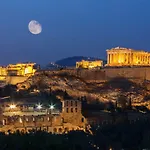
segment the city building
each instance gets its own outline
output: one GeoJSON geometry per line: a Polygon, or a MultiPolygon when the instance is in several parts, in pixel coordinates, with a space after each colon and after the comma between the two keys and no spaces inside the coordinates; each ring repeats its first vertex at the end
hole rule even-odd
{"type": "Polygon", "coordinates": [[[150,53],[148,52],[130,49],[128,48],[117,47],[115,48],[114,48],[106,50],[107,52],[107,65],[105,66],[150,66],[150,53]]]}
{"type": "Polygon", "coordinates": [[[93,68],[102,67],[103,65],[103,61],[101,60],[89,61],[83,60],[79,62],[76,62],[76,68],[83,68],[88,69],[93,68]]]}
{"type": "Polygon", "coordinates": [[[77,130],[81,130],[85,131],[87,123],[85,118],[84,117],[81,112],[81,101],[79,100],[74,100],[68,99],[62,101],[62,111],[59,113],[55,113],[55,105],[51,105],[47,108],[40,104],[34,105],[36,104],[18,104],[20,105],[10,104],[6,103],[2,105],[2,112],[0,115],[0,131],[3,132],[7,133],[8,131],[13,133],[14,132],[18,130],[22,132],[28,132],[32,130],[42,130],[53,133],[59,134],[63,133],[67,133],[68,131],[77,130]]]}
{"type": "MultiPolygon", "coordinates": [[[[47,132],[57,134],[67,133],[70,131],[79,130],[93,134],[92,133],[90,129],[92,126],[96,126],[108,124],[112,124],[114,122],[122,121],[123,117],[121,113],[116,112],[112,113],[110,111],[104,110],[99,110],[95,111],[94,109],[92,110],[82,110],[82,100],[68,98],[62,101],[62,107],[60,111],[58,111],[56,105],[54,104],[48,105],[48,107],[45,105],[40,103],[30,102],[20,102],[16,104],[14,103],[5,102],[5,101],[1,104],[0,119],[0,132],[11,133],[18,131],[23,132],[29,132],[33,130],[37,131],[38,130],[46,131],[47,132]]],[[[145,119],[150,117],[150,116],[144,112],[131,111],[127,111],[126,119],[131,122],[140,119],[138,118],[145,119]]]]}

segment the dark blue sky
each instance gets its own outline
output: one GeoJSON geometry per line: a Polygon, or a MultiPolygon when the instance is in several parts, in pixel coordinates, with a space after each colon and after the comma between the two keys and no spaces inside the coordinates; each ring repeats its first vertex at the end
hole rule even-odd
{"type": "Polygon", "coordinates": [[[0,49],[1,55],[0,64],[2,65],[12,63],[27,61],[38,62],[36,63],[47,64],[48,62],[71,56],[78,56],[82,55],[87,56],[93,56],[102,58],[106,58],[106,49],[119,46],[150,51],[150,0],[4,0],[0,2],[0,49]],[[32,35],[28,30],[28,22],[33,19],[39,21],[42,25],[43,30],[41,34],[37,35],[32,35]]]}

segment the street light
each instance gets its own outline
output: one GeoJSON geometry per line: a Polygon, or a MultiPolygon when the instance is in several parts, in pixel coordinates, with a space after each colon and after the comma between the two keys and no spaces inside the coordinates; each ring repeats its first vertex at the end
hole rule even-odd
{"type": "Polygon", "coordinates": [[[54,105],[52,103],[50,106],[49,104],[50,114],[52,114],[52,110],[54,110],[54,105]]]}
{"type": "Polygon", "coordinates": [[[37,109],[40,109],[38,110],[42,109],[42,104],[38,103],[40,104],[37,104],[37,109]]]}
{"type": "Polygon", "coordinates": [[[50,105],[50,109],[53,110],[54,109],[54,105],[50,105]]]}

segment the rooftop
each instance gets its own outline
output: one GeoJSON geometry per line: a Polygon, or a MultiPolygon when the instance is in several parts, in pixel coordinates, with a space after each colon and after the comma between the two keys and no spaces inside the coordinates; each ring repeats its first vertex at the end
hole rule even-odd
{"type": "Polygon", "coordinates": [[[120,48],[119,46],[114,48],[108,49],[105,51],[118,50],[123,50],[132,51],[143,52],[150,53],[143,50],[137,50],[129,48],[121,47],[120,48]]]}

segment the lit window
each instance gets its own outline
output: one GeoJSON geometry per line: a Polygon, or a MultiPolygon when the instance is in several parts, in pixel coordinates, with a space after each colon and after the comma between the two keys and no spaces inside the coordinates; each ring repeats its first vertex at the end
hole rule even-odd
{"type": "Polygon", "coordinates": [[[6,125],[6,120],[3,120],[2,123],[4,125],[6,125]]]}
{"type": "Polygon", "coordinates": [[[77,112],[77,108],[75,108],[75,112],[77,112]]]}
{"type": "Polygon", "coordinates": [[[68,101],[66,101],[66,106],[68,106],[68,101]]]}
{"type": "Polygon", "coordinates": [[[62,133],[62,128],[59,128],[59,133],[62,133]]]}
{"type": "Polygon", "coordinates": [[[63,119],[62,117],[61,122],[64,123],[64,118],[63,119]]]}
{"type": "Polygon", "coordinates": [[[67,114],[69,112],[67,107],[66,110],[67,114]]]}
{"type": "Polygon", "coordinates": [[[73,106],[73,101],[71,101],[71,106],[73,106]]]}
{"type": "Polygon", "coordinates": [[[41,117],[41,121],[44,121],[44,119],[45,118],[41,117]]]}
{"type": "Polygon", "coordinates": [[[65,128],[65,132],[68,132],[70,130],[67,128],[65,128]]]}
{"type": "Polygon", "coordinates": [[[77,106],[77,101],[75,101],[75,106],[77,106]]]}
{"type": "Polygon", "coordinates": [[[33,121],[34,123],[35,119],[33,116],[33,121]]]}
{"type": "Polygon", "coordinates": [[[19,118],[19,122],[22,123],[22,118],[19,118]]]}
{"type": "Polygon", "coordinates": [[[73,112],[73,108],[71,108],[71,112],[73,112]]]}
{"type": "Polygon", "coordinates": [[[82,117],[81,122],[84,122],[84,118],[83,119],[82,117]]]}
{"type": "Polygon", "coordinates": [[[57,132],[57,128],[55,128],[54,127],[53,132],[57,132]]]}
{"type": "Polygon", "coordinates": [[[48,116],[47,120],[50,121],[50,118],[48,116]]]}

